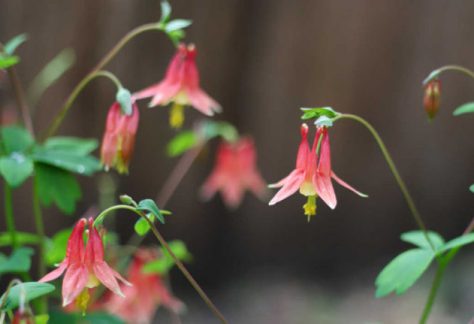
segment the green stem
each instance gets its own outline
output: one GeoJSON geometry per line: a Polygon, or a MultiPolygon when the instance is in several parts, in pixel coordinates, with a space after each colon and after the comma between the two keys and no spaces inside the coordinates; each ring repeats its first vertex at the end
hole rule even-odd
{"type": "Polygon", "coordinates": [[[421,324],[425,324],[431,312],[437,293],[439,287],[441,283],[444,272],[449,262],[441,262],[439,263],[438,263],[436,272],[431,288],[428,298],[426,303],[419,323],[421,324]]]}
{"type": "Polygon", "coordinates": [[[461,66],[455,65],[446,65],[431,72],[430,74],[423,82],[424,86],[426,84],[434,78],[439,76],[442,73],[446,71],[457,71],[462,73],[474,79],[474,72],[467,68],[461,66]]]}
{"type": "Polygon", "coordinates": [[[94,78],[95,74],[109,63],[127,43],[135,37],[145,32],[153,30],[160,30],[159,24],[155,23],[150,23],[138,27],[132,30],[123,37],[103,58],[95,67],[95,68],[84,77],[73,90],[67,99],[64,105],[53,120],[46,133],[45,139],[55,134],[71,107],[75,99],[87,83],[94,78]]]}
{"type": "Polygon", "coordinates": [[[12,248],[15,249],[19,247],[15,225],[13,211],[12,190],[10,186],[5,182],[4,187],[4,203],[6,222],[7,229],[9,233],[11,240],[12,248]]]}
{"type": "Polygon", "coordinates": [[[162,246],[169,254],[179,269],[188,281],[193,287],[216,317],[223,323],[227,323],[225,318],[215,305],[210,299],[197,282],[189,272],[181,261],[177,257],[172,250],[166,241],[160,233],[152,221],[143,213],[138,210],[134,207],[127,205],[115,205],[103,211],[99,214],[94,222],[94,226],[99,223],[103,222],[103,220],[108,213],[116,210],[123,209],[131,211],[146,220],[150,227],[154,235],[162,246]]]}
{"type": "Polygon", "coordinates": [[[364,126],[372,135],[376,141],[391,171],[404,197],[414,219],[418,226],[422,231],[433,252],[436,251],[433,244],[430,239],[427,233],[427,229],[417,208],[411,195],[408,190],[405,183],[401,177],[395,164],[386,146],[378,133],[372,125],[367,121],[361,117],[351,114],[341,114],[333,120],[339,119],[350,119],[358,122],[364,126]]]}
{"type": "MultiPolygon", "coordinates": [[[[39,251],[38,262],[38,278],[42,278],[46,272],[46,267],[45,260],[46,256],[45,243],[46,237],[44,227],[44,223],[41,208],[39,197],[38,188],[36,177],[34,177],[33,184],[33,208],[35,225],[37,234],[40,239],[38,246],[39,251]]],[[[47,313],[48,306],[47,297],[42,297],[39,302],[38,307],[39,313],[43,314],[47,313]]]]}

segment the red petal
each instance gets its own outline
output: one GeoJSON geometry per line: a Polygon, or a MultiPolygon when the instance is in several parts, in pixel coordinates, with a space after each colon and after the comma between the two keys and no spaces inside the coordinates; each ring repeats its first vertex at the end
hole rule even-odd
{"type": "Polygon", "coordinates": [[[304,181],[305,175],[304,171],[296,169],[292,171],[288,176],[276,184],[274,185],[270,185],[270,187],[282,187],[276,194],[269,203],[269,205],[274,205],[280,201],[285,199],[296,192],[304,181]]]}
{"type": "Polygon", "coordinates": [[[69,266],[64,277],[62,288],[63,303],[63,307],[71,303],[82,291],[85,287],[87,283],[89,274],[86,267],[82,264],[74,263],[69,266]]]}

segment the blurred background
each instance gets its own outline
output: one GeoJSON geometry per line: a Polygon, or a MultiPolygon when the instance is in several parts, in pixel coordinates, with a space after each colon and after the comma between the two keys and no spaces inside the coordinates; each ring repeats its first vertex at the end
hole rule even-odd
{"type": "MultiPolygon", "coordinates": [[[[461,74],[449,73],[442,77],[442,101],[439,116],[430,124],[423,110],[421,81],[435,68],[448,64],[459,64],[474,69],[474,2],[441,0],[409,1],[275,0],[271,1],[233,0],[172,0],[173,17],[193,19],[193,24],[187,31],[186,41],[197,44],[202,87],[222,105],[225,111],[216,118],[233,122],[242,133],[253,135],[258,151],[258,164],[264,178],[270,183],[279,180],[293,168],[299,138],[300,106],[332,106],[336,111],[358,114],[368,119],[381,133],[429,228],[439,232],[447,239],[460,235],[473,216],[473,196],[467,188],[474,182],[473,116],[452,117],[452,109],[474,98],[474,82],[461,74]]],[[[212,169],[216,142],[212,143],[199,157],[166,207],[174,212],[162,230],[166,239],[182,239],[195,257],[189,269],[232,323],[412,323],[417,321],[427,294],[433,273],[427,275],[402,297],[374,298],[374,279],[383,266],[396,255],[409,247],[399,239],[400,232],[417,229],[405,202],[377,146],[366,130],[352,121],[340,121],[331,131],[333,167],[339,176],[370,196],[362,199],[336,186],[339,205],[332,211],[320,201],[317,215],[309,224],[302,212],[303,196],[296,195],[272,207],[248,193],[238,210],[228,211],[219,196],[206,203],[199,201],[197,190],[212,169]]],[[[34,106],[36,131],[45,130],[52,115],[57,112],[74,86],[127,31],[138,25],[160,19],[159,0],[42,1],[0,0],[0,38],[3,42],[22,32],[29,34],[28,42],[17,51],[23,60],[17,68],[21,79],[27,86],[45,64],[66,47],[73,48],[77,62],[34,106]]],[[[148,109],[143,101],[138,136],[129,176],[119,176],[113,172],[108,179],[117,183],[119,192],[138,198],[155,197],[178,159],[166,158],[164,147],[175,133],[168,126],[168,108],[148,109]]],[[[149,32],[132,41],[107,67],[133,92],[161,80],[174,48],[162,33],[149,32]]],[[[461,252],[447,272],[430,323],[467,323],[474,315],[473,250],[468,247],[461,252]]],[[[97,80],[90,84],[79,97],[60,130],[60,134],[102,139],[107,110],[115,97],[115,89],[108,80],[97,80]]],[[[70,225],[90,206],[98,203],[97,181],[102,177],[80,178],[84,196],[74,216],[64,216],[55,207],[45,210],[48,235],[70,225]]],[[[178,271],[174,269],[172,277],[173,292],[189,306],[183,323],[213,322],[212,315],[178,271]]],[[[15,192],[17,228],[33,231],[29,185],[15,192]]],[[[123,216],[115,221],[123,242],[131,236],[134,219],[123,216]]],[[[5,77],[0,88],[0,104],[4,109],[16,105],[5,77]]],[[[191,108],[186,115],[186,127],[201,116],[191,108]]],[[[170,321],[170,316],[162,309],[157,316],[163,324],[170,321]]]]}

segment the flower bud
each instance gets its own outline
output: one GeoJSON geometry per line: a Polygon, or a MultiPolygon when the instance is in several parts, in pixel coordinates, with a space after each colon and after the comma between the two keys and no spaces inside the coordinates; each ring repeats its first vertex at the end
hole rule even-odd
{"type": "Polygon", "coordinates": [[[423,99],[424,108],[430,120],[432,120],[438,112],[440,104],[440,83],[439,79],[433,79],[425,86],[424,101],[423,99]]]}

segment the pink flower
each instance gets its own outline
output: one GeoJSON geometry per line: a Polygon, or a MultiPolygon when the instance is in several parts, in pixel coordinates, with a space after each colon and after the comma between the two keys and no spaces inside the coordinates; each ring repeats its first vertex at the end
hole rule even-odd
{"type": "Polygon", "coordinates": [[[128,271],[128,279],[133,285],[129,287],[122,287],[127,297],[121,298],[116,295],[110,296],[110,299],[105,302],[104,307],[108,312],[119,316],[129,323],[142,324],[147,324],[152,322],[155,313],[158,307],[162,305],[174,312],[180,313],[184,308],[184,304],[172,296],[162,279],[158,274],[148,274],[143,272],[143,266],[147,263],[155,260],[158,256],[156,251],[151,249],[139,249],[135,254],[128,271]]]}
{"type": "Polygon", "coordinates": [[[68,241],[65,259],[60,263],[59,267],[41,278],[39,282],[46,282],[51,281],[59,277],[65,272],[62,288],[63,308],[75,300],[79,307],[85,312],[89,299],[89,293],[88,288],[93,288],[99,285],[100,282],[117,295],[124,296],[116,279],[118,279],[129,286],[131,284],[124,279],[104,261],[104,250],[102,240],[97,230],[93,225],[93,219],[89,218],[89,237],[85,247],[83,238],[84,230],[87,223],[87,219],[81,218],[75,226],[68,241]]]}
{"type": "Polygon", "coordinates": [[[187,105],[192,106],[204,114],[210,116],[217,112],[221,111],[220,105],[200,88],[199,73],[195,62],[196,54],[196,49],[194,45],[190,45],[180,44],[176,53],[169,64],[166,74],[163,80],[157,84],[151,86],[134,94],[134,99],[140,99],[152,97],[149,107],[153,107],[159,105],[167,105],[171,102],[174,103],[170,116],[170,123],[172,127],[180,128],[184,120],[183,108],[187,105]]]}
{"type": "Polygon", "coordinates": [[[256,166],[256,150],[252,138],[241,138],[237,143],[221,142],[218,148],[215,163],[214,169],[201,188],[201,193],[204,199],[210,199],[217,191],[221,191],[222,196],[226,205],[231,208],[236,208],[240,203],[243,197],[245,190],[251,190],[254,194],[262,199],[266,197],[267,192],[265,182],[261,176],[256,166]]]}
{"type": "Polygon", "coordinates": [[[138,106],[134,102],[132,105],[132,111],[131,115],[126,115],[122,113],[119,103],[115,102],[109,110],[106,122],[106,127],[103,138],[101,150],[101,160],[107,171],[111,166],[117,169],[119,173],[128,173],[128,167],[133,151],[135,142],[135,138],[138,126],[139,118],[138,106]]]}
{"type": "Polygon", "coordinates": [[[318,196],[332,209],[336,207],[337,201],[332,182],[332,178],[341,185],[363,197],[368,197],[364,194],[359,192],[342,180],[336,176],[332,170],[331,163],[329,137],[326,127],[320,127],[317,130],[311,151],[307,140],[308,128],[307,124],[302,124],[301,129],[301,135],[302,139],[299,147],[297,156],[296,167],[288,176],[277,183],[269,186],[273,188],[281,188],[271,200],[269,205],[273,205],[285,199],[299,190],[301,194],[308,197],[308,201],[303,207],[309,221],[311,216],[316,215],[316,200],[318,196]],[[319,160],[317,153],[319,145],[319,160]]]}

